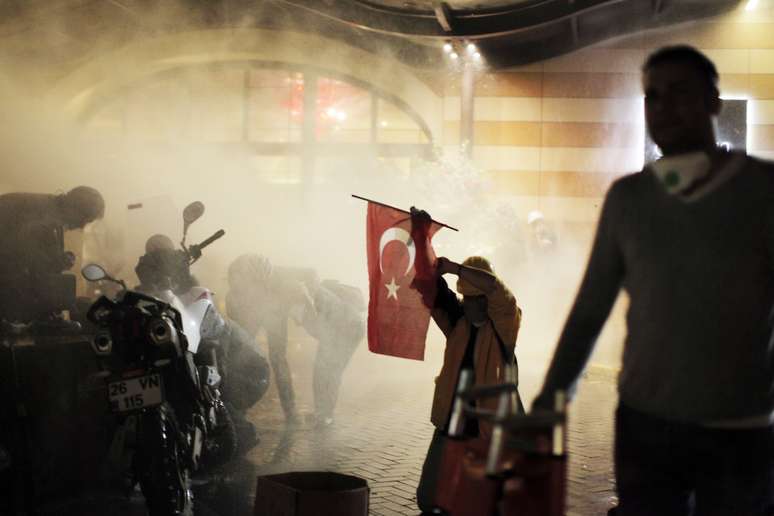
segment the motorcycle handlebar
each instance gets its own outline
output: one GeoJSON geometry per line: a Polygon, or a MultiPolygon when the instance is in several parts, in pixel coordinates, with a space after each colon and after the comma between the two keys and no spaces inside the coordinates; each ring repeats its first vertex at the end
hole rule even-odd
{"type": "Polygon", "coordinates": [[[215,233],[211,236],[202,242],[195,246],[200,250],[206,247],[226,234],[222,228],[215,233]]]}

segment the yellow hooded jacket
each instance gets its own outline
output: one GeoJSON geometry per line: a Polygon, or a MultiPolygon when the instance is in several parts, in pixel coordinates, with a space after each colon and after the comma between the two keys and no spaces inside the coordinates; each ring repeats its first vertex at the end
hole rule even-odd
{"type": "MultiPolygon", "coordinates": [[[[444,429],[448,423],[461,367],[469,340],[472,325],[462,313],[462,303],[442,278],[439,278],[435,305],[431,313],[434,320],[447,339],[442,369],[436,380],[435,392],[431,412],[431,421],[438,429],[444,429]]],[[[487,301],[488,320],[478,331],[475,347],[475,385],[492,385],[505,381],[505,361],[495,331],[498,333],[510,358],[513,354],[521,321],[521,311],[514,296],[501,280],[497,279],[493,290],[486,295],[487,301]]],[[[497,398],[485,400],[479,405],[483,408],[496,410],[497,398]]],[[[489,425],[480,425],[482,434],[489,435],[489,425]]]]}

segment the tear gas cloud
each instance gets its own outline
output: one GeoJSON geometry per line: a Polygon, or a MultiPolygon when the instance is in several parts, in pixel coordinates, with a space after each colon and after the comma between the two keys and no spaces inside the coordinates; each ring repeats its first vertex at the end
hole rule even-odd
{"type": "MultiPolygon", "coordinates": [[[[203,143],[209,138],[184,132],[192,114],[181,109],[170,95],[153,98],[152,89],[125,105],[145,106],[137,116],[151,117],[138,125],[166,134],[150,139],[123,131],[113,136],[87,120],[75,121],[63,108],[71,99],[56,98],[44,87],[71,59],[56,52],[60,41],[71,41],[81,27],[56,22],[61,13],[52,12],[45,26],[54,28],[40,41],[40,29],[30,33],[31,42],[15,32],[15,41],[52,53],[50,70],[45,57],[36,56],[37,67],[30,67],[22,58],[7,59],[0,69],[0,116],[0,191],[58,192],[83,183],[101,190],[107,202],[106,218],[85,230],[85,260],[103,263],[110,273],[134,282],[133,270],[147,236],[164,232],[179,242],[182,230],[182,208],[193,200],[203,201],[208,211],[189,230],[188,242],[199,242],[222,227],[227,235],[206,250],[203,258],[192,268],[199,280],[223,298],[227,289],[226,272],[229,262],[249,251],[266,255],[277,265],[315,268],[321,278],[333,278],[367,291],[365,239],[365,203],[349,197],[353,193],[407,209],[412,205],[426,209],[434,218],[461,229],[458,234],[444,229],[434,239],[437,254],[459,261],[472,254],[489,255],[498,273],[513,290],[525,314],[517,349],[522,377],[527,378],[525,400],[529,400],[547,363],[573,296],[588,252],[588,241],[561,238],[552,256],[539,257],[527,224],[512,201],[503,199],[475,166],[462,155],[451,153],[437,161],[412,160],[411,171],[373,153],[317,160],[313,177],[298,177],[303,151],[292,165],[281,162],[281,173],[274,170],[281,159],[256,156],[249,145],[203,143]],[[289,169],[292,181],[278,181],[289,169]]],[[[402,379],[414,372],[418,383],[410,387],[429,390],[443,356],[442,337],[432,326],[425,365],[367,354],[364,343],[345,377],[344,387],[365,383],[373,372],[402,379]]],[[[178,6],[154,15],[152,25],[122,26],[94,41],[88,59],[98,59],[100,53],[150,36],[170,23],[196,26],[200,19],[184,20],[188,11],[178,6]]],[[[241,135],[228,126],[218,126],[219,114],[232,112],[234,97],[225,81],[219,85],[211,82],[190,97],[204,119],[199,126],[237,144],[241,135]]],[[[104,76],[128,74],[125,61],[102,63],[104,76]]],[[[316,49],[318,63],[339,61],[338,49],[316,49]]],[[[190,82],[194,76],[183,71],[174,80],[190,82]]],[[[131,83],[116,96],[131,99],[131,83]]],[[[277,120],[277,126],[287,127],[287,120],[277,120]]],[[[249,18],[235,25],[249,26],[249,18]]]]}

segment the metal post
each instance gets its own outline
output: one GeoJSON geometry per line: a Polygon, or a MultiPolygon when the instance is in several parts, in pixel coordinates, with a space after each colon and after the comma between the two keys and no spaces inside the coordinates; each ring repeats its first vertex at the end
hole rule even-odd
{"type": "Polygon", "coordinates": [[[251,69],[246,69],[243,77],[242,94],[242,142],[248,142],[250,138],[250,130],[249,132],[251,115],[250,108],[250,79],[251,69]]]}
{"type": "Polygon", "coordinates": [[[473,144],[474,122],[475,66],[465,58],[463,58],[462,69],[461,102],[460,131],[460,144],[466,156],[471,158],[473,144]]]}
{"type": "Polygon", "coordinates": [[[466,418],[464,412],[464,401],[460,395],[466,391],[473,385],[473,371],[470,369],[462,369],[460,373],[451,415],[447,434],[451,437],[462,437],[464,434],[464,430],[466,418]]]}
{"type": "Polygon", "coordinates": [[[500,461],[500,457],[505,439],[503,426],[503,422],[507,417],[509,412],[509,408],[511,404],[510,393],[506,391],[499,395],[498,405],[487,458],[485,473],[490,476],[498,474],[498,468],[500,461]]]}
{"type": "Polygon", "coordinates": [[[303,122],[302,145],[302,168],[303,182],[306,184],[312,184],[315,161],[317,112],[317,95],[318,77],[315,73],[304,72],[303,122]]]}

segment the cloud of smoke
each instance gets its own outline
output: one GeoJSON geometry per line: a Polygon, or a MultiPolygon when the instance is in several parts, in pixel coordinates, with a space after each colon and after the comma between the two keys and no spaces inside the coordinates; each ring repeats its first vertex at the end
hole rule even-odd
{"type": "MultiPolygon", "coordinates": [[[[130,3],[112,2],[101,36],[85,29],[95,12],[84,12],[82,18],[59,10],[23,14],[36,22],[35,28],[4,26],[19,49],[32,52],[28,60],[21,51],[7,57],[0,67],[0,119],[7,121],[0,128],[0,191],[60,192],[82,183],[94,186],[104,194],[108,207],[105,220],[87,229],[86,259],[103,263],[113,273],[134,282],[133,270],[148,235],[164,232],[178,242],[182,234],[182,207],[199,199],[208,207],[205,216],[190,228],[188,242],[200,241],[222,227],[227,235],[209,248],[193,270],[203,284],[225,298],[227,265],[245,251],[264,254],[278,265],[315,268],[321,278],[334,278],[367,291],[365,240],[365,204],[349,197],[354,193],[407,209],[413,205],[427,210],[437,219],[462,229],[459,234],[444,230],[435,239],[437,253],[459,261],[474,253],[490,256],[498,273],[513,290],[525,312],[518,348],[523,376],[538,378],[547,363],[571,300],[587,253],[588,240],[560,237],[553,252],[541,253],[531,230],[513,203],[498,196],[495,186],[461,154],[451,154],[437,161],[386,158],[362,144],[357,153],[317,158],[311,175],[304,175],[305,149],[299,147],[301,126],[278,118],[276,125],[287,129],[285,144],[294,149],[295,157],[256,155],[256,146],[242,141],[241,124],[241,74],[228,74],[229,67],[180,67],[176,72],[149,76],[149,70],[132,70],[137,63],[99,61],[111,52],[181,27],[195,29],[207,23],[208,13],[170,2],[153,8],[154,13],[138,13],[130,3]],[[85,62],[101,62],[103,77],[136,75],[141,79],[107,91],[114,97],[103,99],[101,110],[75,122],[63,107],[74,99],[51,97],[52,79],[62,79],[85,62]],[[88,32],[89,49],[77,44],[79,32],[88,32]],[[50,66],[32,66],[29,61],[50,66]]],[[[421,377],[438,368],[443,356],[442,335],[431,328],[426,367],[369,355],[364,370],[417,371],[421,377]]],[[[238,18],[211,51],[213,56],[233,55],[240,31],[248,30],[254,18],[238,18]]],[[[340,44],[314,49],[319,67],[340,62],[346,53],[340,44]]],[[[271,101],[253,104],[253,114],[272,113],[271,101]]],[[[392,69],[371,69],[374,78],[392,74],[392,69]]],[[[423,381],[422,388],[432,389],[431,375],[423,381]]],[[[309,48],[293,48],[293,53],[309,53],[309,48]]],[[[266,45],[282,46],[282,41],[264,41],[266,45]]],[[[208,55],[199,55],[196,62],[207,62],[208,55]]],[[[440,119],[427,121],[440,126],[440,119]]]]}

